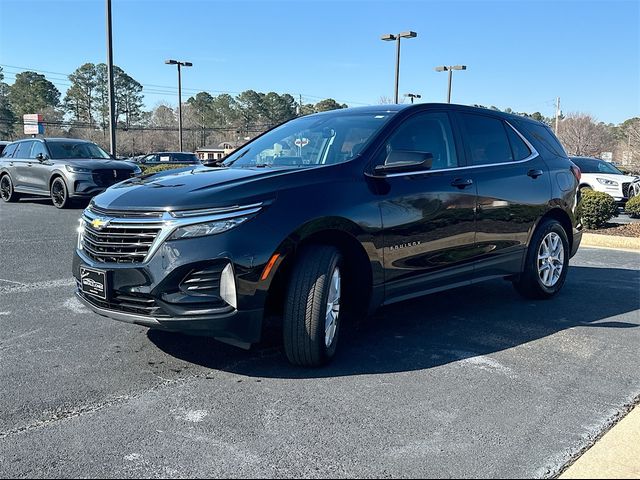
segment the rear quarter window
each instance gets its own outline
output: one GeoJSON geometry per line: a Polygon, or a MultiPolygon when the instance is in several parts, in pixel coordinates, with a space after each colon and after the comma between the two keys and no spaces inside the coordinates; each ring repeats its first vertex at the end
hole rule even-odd
{"type": "Polygon", "coordinates": [[[13,143],[15,144],[10,144],[5,147],[0,157],[5,158],[11,158],[16,150],[18,145],[18,144],[13,143]]]}
{"type": "Polygon", "coordinates": [[[537,142],[543,145],[546,149],[555,154],[562,157],[567,157],[567,154],[562,145],[548,126],[539,123],[529,122],[520,122],[522,128],[524,126],[525,131],[531,135],[537,142]]]}

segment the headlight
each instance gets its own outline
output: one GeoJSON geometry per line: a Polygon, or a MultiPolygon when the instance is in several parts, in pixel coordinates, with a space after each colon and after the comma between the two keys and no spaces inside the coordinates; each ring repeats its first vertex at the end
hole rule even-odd
{"type": "Polygon", "coordinates": [[[250,218],[246,216],[208,222],[182,226],[177,228],[170,237],[169,240],[176,240],[188,238],[202,237],[203,236],[219,234],[234,228],[250,218]]]}
{"type": "Polygon", "coordinates": [[[617,182],[602,178],[597,178],[597,181],[602,184],[604,185],[613,186],[619,186],[619,183],[617,182]]]}
{"type": "Polygon", "coordinates": [[[90,169],[86,168],[78,167],[69,165],[65,165],[66,170],[73,173],[90,173],[91,171],[90,169]]]}

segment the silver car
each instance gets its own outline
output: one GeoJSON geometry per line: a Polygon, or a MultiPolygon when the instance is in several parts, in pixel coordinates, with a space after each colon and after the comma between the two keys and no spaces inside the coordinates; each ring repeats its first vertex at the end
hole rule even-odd
{"type": "Polygon", "coordinates": [[[6,146],[0,157],[0,198],[7,203],[17,201],[23,195],[50,196],[56,208],[65,208],[71,206],[75,200],[88,199],[102,192],[115,183],[125,180],[141,173],[141,169],[136,165],[114,159],[97,145],[89,141],[64,138],[32,138],[14,142],[6,146]]]}

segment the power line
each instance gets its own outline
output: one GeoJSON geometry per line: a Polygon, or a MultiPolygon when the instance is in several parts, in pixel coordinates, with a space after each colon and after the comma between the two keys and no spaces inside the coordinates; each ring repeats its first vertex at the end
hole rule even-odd
{"type": "MultiPolygon", "coordinates": [[[[0,63],[1,68],[2,67],[20,70],[20,72],[6,72],[14,76],[18,73],[21,73],[25,71],[32,71],[38,73],[44,73],[52,75],[61,76],[68,78],[70,74],[25,67],[9,65],[0,63]]],[[[140,84],[150,93],[154,93],[172,95],[177,95],[177,87],[153,84],[140,84]],[[169,90],[168,92],[160,91],[151,91],[155,89],[169,90]]],[[[224,91],[204,89],[192,88],[183,88],[183,91],[199,93],[202,92],[208,93],[238,95],[243,92],[231,91],[224,91]]],[[[369,103],[358,102],[340,99],[335,99],[337,102],[346,103],[354,105],[369,105],[369,103]]],[[[302,94],[304,98],[309,98],[321,100],[326,99],[331,97],[302,94]]],[[[73,85],[68,80],[64,83],[68,86],[73,85]]],[[[52,83],[57,84],[53,80],[52,83]]]]}

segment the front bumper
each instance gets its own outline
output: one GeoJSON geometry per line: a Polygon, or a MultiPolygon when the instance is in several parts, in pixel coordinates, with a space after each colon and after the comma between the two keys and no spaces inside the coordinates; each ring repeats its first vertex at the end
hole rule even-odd
{"type": "Polygon", "coordinates": [[[96,314],[119,321],[144,326],[149,328],[200,335],[212,336],[222,341],[244,348],[249,348],[251,344],[259,341],[262,325],[263,310],[240,311],[232,309],[215,315],[171,317],[155,317],[114,310],[100,306],[100,302],[90,296],[83,293],[78,289],[76,295],[80,301],[96,314]]]}
{"type": "Polygon", "coordinates": [[[226,247],[226,241],[234,242],[232,235],[215,236],[165,242],[147,261],[136,263],[104,263],[96,261],[88,256],[81,250],[76,250],[73,261],[73,273],[78,285],[76,293],[80,300],[97,314],[121,321],[157,329],[211,336],[235,345],[246,347],[260,340],[266,289],[259,288],[260,268],[253,267],[253,257],[237,256],[226,247]],[[185,287],[185,281],[198,272],[212,270],[219,272],[228,264],[232,264],[236,293],[236,306],[223,301],[220,295],[191,294],[185,287]],[[106,300],[82,292],[80,270],[81,266],[105,271],[108,295],[106,300]]]}

